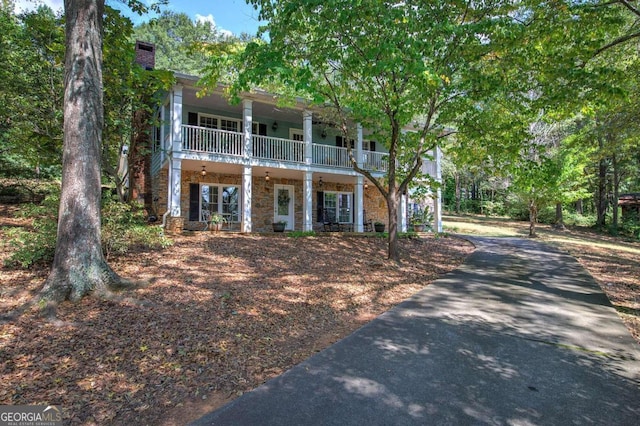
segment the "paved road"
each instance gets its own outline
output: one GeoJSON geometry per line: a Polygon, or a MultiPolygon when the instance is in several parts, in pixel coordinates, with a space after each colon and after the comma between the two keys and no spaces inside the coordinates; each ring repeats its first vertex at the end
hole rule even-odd
{"type": "Polygon", "coordinates": [[[592,277],[572,258],[536,241],[517,239],[471,238],[478,248],[461,267],[344,339],[283,374],[197,421],[193,425],[594,425],[640,425],[640,353],[639,348],[592,277]]]}

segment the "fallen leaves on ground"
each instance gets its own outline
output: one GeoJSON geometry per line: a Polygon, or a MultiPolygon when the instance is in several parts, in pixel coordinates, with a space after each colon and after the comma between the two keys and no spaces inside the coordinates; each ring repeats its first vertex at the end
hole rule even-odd
{"type": "MultiPolygon", "coordinates": [[[[59,324],[48,323],[33,312],[26,312],[15,321],[0,326],[0,404],[53,404],[62,406],[70,424],[185,424],[283,372],[349,333],[431,283],[436,277],[457,267],[472,250],[471,244],[455,238],[427,237],[401,240],[402,265],[385,260],[386,239],[337,236],[294,238],[275,236],[213,234],[202,232],[176,236],[174,247],[158,252],[138,252],[110,263],[120,275],[149,283],[146,287],[126,293],[121,300],[111,301],[86,298],[75,304],[63,303],[58,309],[59,324]]],[[[5,312],[25,303],[38,291],[46,275],[46,268],[27,271],[2,269],[0,281],[0,307],[5,312]]]]}

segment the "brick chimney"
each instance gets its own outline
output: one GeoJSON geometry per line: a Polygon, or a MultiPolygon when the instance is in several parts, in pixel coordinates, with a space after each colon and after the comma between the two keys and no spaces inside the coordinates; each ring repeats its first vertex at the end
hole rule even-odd
{"type": "Polygon", "coordinates": [[[135,45],[136,59],[136,63],[137,63],[147,70],[153,70],[155,67],[155,46],[154,44],[141,41],[137,40],[135,45]]]}

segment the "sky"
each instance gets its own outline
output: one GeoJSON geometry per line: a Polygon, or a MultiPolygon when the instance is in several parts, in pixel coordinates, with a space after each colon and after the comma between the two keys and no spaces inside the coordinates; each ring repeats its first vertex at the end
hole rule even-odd
{"type": "MultiPolygon", "coordinates": [[[[168,5],[163,8],[178,12],[184,12],[194,20],[207,20],[213,22],[220,31],[227,32],[237,35],[244,32],[254,35],[260,24],[257,18],[258,14],[254,9],[243,0],[169,0],[168,5]]],[[[64,0],[16,0],[15,3],[17,12],[27,9],[33,9],[38,4],[46,4],[54,10],[62,10],[64,0]]],[[[136,24],[149,19],[151,16],[139,16],[130,12],[125,14],[136,24]]],[[[106,0],[108,5],[123,10],[122,0],[106,0]]],[[[148,4],[151,0],[142,0],[148,4]]]]}

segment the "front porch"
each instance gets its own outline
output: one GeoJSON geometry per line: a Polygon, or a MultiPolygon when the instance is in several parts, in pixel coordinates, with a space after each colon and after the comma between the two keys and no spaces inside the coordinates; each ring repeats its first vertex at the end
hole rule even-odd
{"type": "MultiPolygon", "coordinates": [[[[203,173],[196,161],[186,160],[181,162],[180,185],[169,185],[170,176],[166,167],[159,173],[158,188],[161,192],[158,198],[158,207],[160,211],[167,209],[174,212],[167,222],[177,222],[180,229],[203,230],[206,218],[215,212],[227,219],[222,231],[251,232],[272,232],[272,223],[286,222],[285,230],[312,231],[343,231],[364,232],[366,222],[388,222],[386,204],[374,185],[366,184],[361,176],[355,176],[264,167],[247,167],[220,163],[207,163],[203,173]],[[167,204],[172,202],[161,190],[170,186],[177,190],[173,195],[179,195],[179,200],[172,207],[167,204]],[[327,227],[326,223],[331,223],[333,227],[327,227]]],[[[407,229],[403,221],[402,229],[407,229]]],[[[175,231],[176,225],[170,225],[175,231]]]]}

